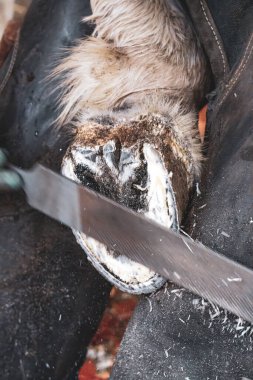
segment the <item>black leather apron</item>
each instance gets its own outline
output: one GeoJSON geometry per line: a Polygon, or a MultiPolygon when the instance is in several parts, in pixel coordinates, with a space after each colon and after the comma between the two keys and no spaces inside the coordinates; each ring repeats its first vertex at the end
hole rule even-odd
{"type": "MultiPolygon", "coordinates": [[[[207,160],[201,186],[201,196],[195,199],[193,208],[188,216],[188,232],[208,246],[253,269],[253,5],[252,1],[186,0],[185,4],[188,8],[197,32],[202,42],[211,65],[215,84],[214,91],[209,95],[207,132],[208,136],[207,160]]],[[[146,379],[205,380],[230,380],[253,379],[253,327],[211,305],[186,291],[169,286],[149,298],[145,297],[141,300],[129,325],[118,355],[111,379],[115,380],[146,379]]]]}

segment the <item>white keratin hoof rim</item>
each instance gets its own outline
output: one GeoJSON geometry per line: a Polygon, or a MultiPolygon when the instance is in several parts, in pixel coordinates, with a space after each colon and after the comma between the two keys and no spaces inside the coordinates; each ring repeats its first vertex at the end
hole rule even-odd
{"type": "MultiPolygon", "coordinates": [[[[63,162],[62,171],[64,175],[76,181],[90,183],[95,188],[101,188],[108,169],[111,173],[112,186],[114,190],[106,189],[107,196],[112,195],[116,187],[124,191],[120,195],[121,201],[126,196],[125,204],[129,202],[131,197],[135,204],[135,210],[149,218],[156,221],[169,228],[178,229],[178,221],[176,203],[170,179],[161,157],[152,145],[145,143],[141,152],[137,147],[122,149],[118,164],[114,155],[118,153],[114,141],[108,141],[102,148],[102,154],[98,155],[99,147],[94,148],[75,145],[63,162]],[[86,172],[89,177],[84,178],[86,172]],[[140,158],[142,152],[144,158],[140,158]],[[138,173],[143,172],[142,177],[138,173]]],[[[74,231],[77,241],[86,252],[90,261],[103,276],[123,291],[134,293],[149,293],[161,287],[165,281],[162,277],[142,265],[135,262],[115,251],[110,251],[106,246],[78,231],[74,231]]]]}

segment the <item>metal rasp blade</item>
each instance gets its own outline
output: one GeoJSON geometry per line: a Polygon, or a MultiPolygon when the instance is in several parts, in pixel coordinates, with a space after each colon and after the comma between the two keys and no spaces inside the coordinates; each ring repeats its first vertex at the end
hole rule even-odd
{"type": "Polygon", "coordinates": [[[29,171],[26,171],[13,167],[23,178],[25,191],[30,205],[40,211],[74,229],[81,231],[104,244],[110,249],[114,250],[148,267],[173,282],[190,290],[195,293],[243,318],[248,321],[253,322],[253,271],[209,249],[203,245],[167,229],[152,221],[68,179],[47,169],[40,165],[37,165],[29,171]]]}

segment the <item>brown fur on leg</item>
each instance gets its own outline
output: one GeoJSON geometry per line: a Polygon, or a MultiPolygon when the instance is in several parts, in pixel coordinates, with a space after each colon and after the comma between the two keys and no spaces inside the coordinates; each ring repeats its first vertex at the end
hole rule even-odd
{"type": "Polygon", "coordinates": [[[13,15],[14,7],[14,0],[0,0],[0,41],[1,41],[3,34],[8,22],[12,19],[13,15]]]}
{"type": "Polygon", "coordinates": [[[206,86],[206,66],[202,51],[185,17],[180,10],[170,5],[171,1],[155,0],[151,1],[141,0],[119,0],[115,1],[95,0],[92,3],[93,15],[85,20],[96,22],[94,37],[82,41],[72,50],[70,55],[55,69],[55,74],[63,76],[64,80],[62,82],[63,93],[61,101],[62,109],[60,123],[68,123],[74,120],[80,125],[83,119],[83,113],[88,114],[98,110],[112,110],[120,106],[136,106],[145,102],[147,93],[156,92],[157,96],[161,93],[161,99],[165,99],[164,95],[170,99],[174,98],[187,108],[193,108],[196,100],[203,92],[206,86]]]}

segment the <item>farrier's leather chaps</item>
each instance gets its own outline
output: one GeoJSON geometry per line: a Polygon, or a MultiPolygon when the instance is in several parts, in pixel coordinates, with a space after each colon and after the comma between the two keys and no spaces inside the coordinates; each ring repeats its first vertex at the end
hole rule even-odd
{"type": "MultiPolygon", "coordinates": [[[[191,235],[217,251],[253,269],[253,221],[252,216],[253,202],[253,3],[247,0],[237,1],[231,0],[224,2],[217,0],[200,1],[196,0],[184,0],[210,62],[214,78],[214,89],[208,98],[208,121],[207,125],[208,139],[207,159],[204,170],[200,196],[196,198],[184,224],[191,235]]],[[[174,286],[169,286],[149,298],[145,297],[141,300],[130,323],[121,346],[111,378],[115,380],[142,379],[189,379],[193,380],[212,379],[233,380],[253,378],[252,356],[253,357],[252,325],[248,324],[186,291],[181,290],[174,286]]]]}

